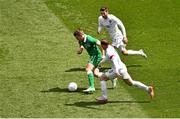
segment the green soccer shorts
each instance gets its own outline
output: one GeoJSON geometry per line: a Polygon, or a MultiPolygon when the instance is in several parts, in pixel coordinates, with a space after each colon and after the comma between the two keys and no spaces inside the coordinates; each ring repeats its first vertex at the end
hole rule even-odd
{"type": "Polygon", "coordinates": [[[102,59],[102,56],[100,55],[92,55],[94,56],[90,56],[88,63],[93,64],[96,68],[102,59]]]}

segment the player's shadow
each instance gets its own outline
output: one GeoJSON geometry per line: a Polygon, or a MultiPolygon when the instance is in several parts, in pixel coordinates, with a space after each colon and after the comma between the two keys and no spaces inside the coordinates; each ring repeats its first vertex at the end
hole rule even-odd
{"type": "MultiPolygon", "coordinates": [[[[85,73],[86,69],[84,68],[79,68],[81,67],[77,68],[71,68],[64,71],[67,72],[73,72],[84,71],[85,73]]],[[[111,68],[106,67],[102,67],[98,69],[100,69],[100,71],[104,71],[109,69],[111,68]]]]}
{"type": "Polygon", "coordinates": [[[138,64],[131,64],[126,66],[128,67],[126,68],[137,67],[142,67],[142,65],[138,64]]]}
{"type": "Polygon", "coordinates": [[[85,68],[79,68],[81,67],[77,68],[71,68],[64,71],[67,72],[72,72],[81,71],[85,71],[85,68]]]}
{"type": "Polygon", "coordinates": [[[82,101],[80,102],[76,102],[73,104],[64,104],[67,106],[74,106],[83,108],[92,109],[96,109],[101,110],[97,107],[95,106],[99,105],[94,101],[88,102],[82,101]]]}
{"type": "MultiPolygon", "coordinates": [[[[71,93],[67,88],[61,88],[57,87],[55,88],[51,88],[47,90],[40,91],[40,92],[45,93],[50,93],[55,92],[60,93],[64,92],[71,93]]],[[[72,92],[72,93],[76,93],[81,92],[86,89],[84,88],[78,88],[77,91],[72,92]]]]}
{"type": "MultiPolygon", "coordinates": [[[[85,68],[79,67],[75,68],[71,68],[64,71],[67,72],[75,72],[82,71],[86,71],[85,68]]],[[[128,68],[135,67],[142,67],[142,65],[136,64],[130,64],[132,65],[127,65],[128,68]]],[[[100,67],[100,69],[99,67],[100,71],[104,72],[105,71],[111,68],[109,67],[100,67]]]]}
{"type": "MultiPolygon", "coordinates": [[[[51,88],[47,90],[39,91],[42,93],[81,93],[83,95],[90,95],[94,93],[84,93],[83,90],[87,89],[85,88],[79,88],[75,91],[72,92],[70,91],[66,88],[61,88],[57,87],[55,88],[51,88]]],[[[100,88],[96,88],[96,90],[100,90],[100,88]]],[[[110,89],[112,89],[111,87],[110,89]]]]}
{"type": "MultiPolygon", "coordinates": [[[[84,101],[80,101],[82,102],[76,102],[73,104],[64,104],[67,106],[75,106],[85,108],[91,109],[95,109],[102,110],[98,108],[100,105],[105,105],[105,104],[101,104],[96,102],[97,101],[88,101],[90,102],[84,101]]],[[[106,104],[117,103],[125,104],[140,103],[150,103],[150,101],[108,101],[108,103],[106,103],[106,104]]]]}

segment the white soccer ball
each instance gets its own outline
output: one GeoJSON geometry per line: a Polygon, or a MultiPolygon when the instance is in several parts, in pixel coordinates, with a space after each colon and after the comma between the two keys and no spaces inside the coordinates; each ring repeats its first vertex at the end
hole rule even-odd
{"type": "Polygon", "coordinates": [[[68,89],[70,91],[76,91],[77,89],[78,88],[76,83],[75,82],[71,82],[70,84],[69,82],[68,89]]]}

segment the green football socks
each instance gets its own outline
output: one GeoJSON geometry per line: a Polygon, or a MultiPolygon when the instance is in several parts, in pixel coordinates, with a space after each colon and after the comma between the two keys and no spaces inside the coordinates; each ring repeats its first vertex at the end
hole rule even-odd
{"type": "Polygon", "coordinates": [[[88,74],[89,87],[94,88],[94,75],[92,71],[88,72],[87,76],[88,74]]]}

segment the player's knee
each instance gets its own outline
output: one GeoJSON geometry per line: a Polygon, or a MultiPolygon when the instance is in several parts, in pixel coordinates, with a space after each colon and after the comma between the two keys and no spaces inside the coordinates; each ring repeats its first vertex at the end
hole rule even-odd
{"type": "Polygon", "coordinates": [[[104,81],[108,80],[108,78],[105,74],[101,74],[100,79],[100,80],[104,80],[104,81]]]}
{"type": "Polygon", "coordinates": [[[88,67],[86,67],[86,72],[88,72],[92,71],[92,69],[88,67]]]}
{"type": "Polygon", "coordinates": [[[94,75],[99,78],[103,75],[103,73],[98,71],[94,71],[94,75]]]}
{"type": "Polygon", "coordinates": [[[94,73],[97,77],[99,73],[100,73],[98,68],[94,69],[94,73]]]}
{"type": "Polygon", "coordinates": [[[93,71],[91,70],[86,70],[87,74],[88,75],[93,73],[93,71]]]}
{"type": "Polygon", "coordinates": [[[91,71],[93,70],[94,66],[93,64],[88,63],[86,67],[86,72],[91,71]]]}
{"type": "Polygon", "coordinates": [[[88,68],[85,69],[87,73],[89,70],[89,68],[88,68]]]}

